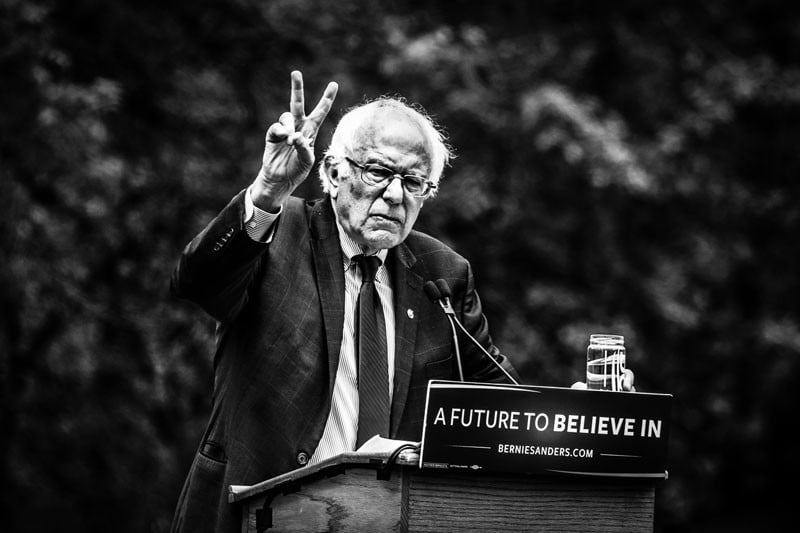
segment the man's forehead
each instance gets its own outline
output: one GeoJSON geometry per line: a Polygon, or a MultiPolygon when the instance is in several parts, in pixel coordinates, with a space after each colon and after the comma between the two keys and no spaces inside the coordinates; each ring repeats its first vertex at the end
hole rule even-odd
{"type": "Polygon", "coordinates": [[[389,147],[423,156],[426,162],[430,162],[431,144],[422,126],[410,114],[398,109],[387,109],[379,108],[364,119],[356,131],[354,136],[355,148],[363,153],[375,150],[379,151],[383,148],[389,147]]]}

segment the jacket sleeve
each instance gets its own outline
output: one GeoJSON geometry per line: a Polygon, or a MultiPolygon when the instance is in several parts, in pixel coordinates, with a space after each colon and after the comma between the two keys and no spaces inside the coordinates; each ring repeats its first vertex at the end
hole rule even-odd
{"type": "Polygon", "coordinates": [[[186,246],[172,275],[170,285],[172,294],[197,304],[218,321],[225,322],[232,320],[241,310],[247,301],[248,290],[258,271],[263,254],[269,248],[268,244],[252,240],[247,234],[243,224],[244,210],[244,191],[242,191],[186,246]]]}

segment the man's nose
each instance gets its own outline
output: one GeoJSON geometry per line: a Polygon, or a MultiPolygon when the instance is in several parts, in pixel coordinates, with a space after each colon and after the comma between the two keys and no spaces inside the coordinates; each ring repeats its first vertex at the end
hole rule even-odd
{"type": "Polygon", "coordinates": [[[398,204],[402,203],[404,195],[403,180],[398,176],[394,176],[384,190],[382,196],[384,200],[388,203],[398,204]]]}

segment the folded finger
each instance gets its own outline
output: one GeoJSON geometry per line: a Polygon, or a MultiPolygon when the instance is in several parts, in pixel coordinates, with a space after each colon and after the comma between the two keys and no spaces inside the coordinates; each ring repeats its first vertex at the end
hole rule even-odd
{"type": "Polygon", "coordinates": [[[301,145],[305,139],[302,134],[303,133],[297,132],[290,132],[285,141],[287,145],[301,145]]]}
{"type": "Polygon", "coordinates": [[[272,143],[276,143],[284,141],[288,137],[289,131],[281,124],[276,122],[271,125],[268,129],[266,135],[266,142],[272,143]]]}
{"type": "Polygon", "coordinates": [[[288,112],[285,112],[280,115],[278,122],[289,132],[294,132],[295,130],[296,120],[292,113],[288,112]]]}
{"type": "Polygon", "coordinates": [[[312,165],[314,161],[314,154],[308,139],[300,133],[295,133],[288,138],[286,142],[292,144],[295,148],[301,164],[308,167],[312,165]]]}

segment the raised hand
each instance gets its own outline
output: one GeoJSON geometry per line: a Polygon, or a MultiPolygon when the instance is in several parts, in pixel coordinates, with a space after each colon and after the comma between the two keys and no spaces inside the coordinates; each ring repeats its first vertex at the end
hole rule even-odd
{"type": "Polygon", "coordinates": [[[284,113],[267,130],[261,169],[253,184],[251,193],[254,204],[263,209],[274,212],[309,174],[314,162],[314,153],[313,146],[320,127],[330,110],[338,90],[338,85],[334,82],[330,82],[320,100],[309,115],[305,115],[304,92],[302,74],[298,71],[292,71],[291,79],[290,111],[284,113]]]}

